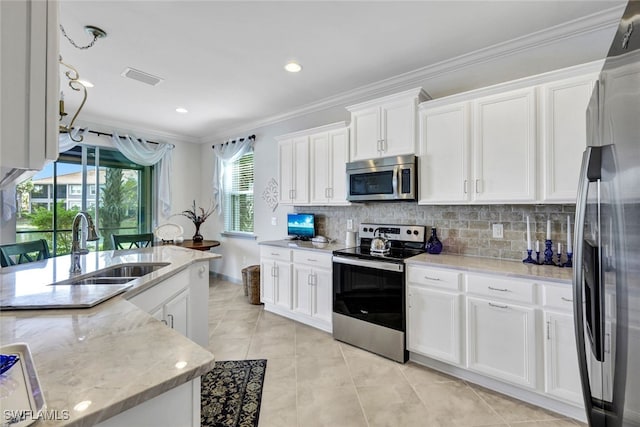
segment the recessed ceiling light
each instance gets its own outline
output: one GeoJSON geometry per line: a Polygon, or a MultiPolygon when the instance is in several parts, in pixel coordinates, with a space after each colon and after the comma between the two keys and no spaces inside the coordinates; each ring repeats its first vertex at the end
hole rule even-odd
{"type": "Polygon", "coordinates": [[[84,86],[88,88],[90,88],[94,87],[94,84],[86,80],[78,80],[78,82],[82,84],[84,86]]]}
{"type": "Polygon", "coordinates": [[[187,109],[182,107],[178,107],[177,109],[176,107],[176,112],[183,114],[189,113],[187,109]]]}
{"type": "Polygon", "coordinates": [[[301,71],[302,70],[302,66],[296,62],[294,61],[290,61],[284,66],[285,70],[292,73],[296,73],[301,71]]]}

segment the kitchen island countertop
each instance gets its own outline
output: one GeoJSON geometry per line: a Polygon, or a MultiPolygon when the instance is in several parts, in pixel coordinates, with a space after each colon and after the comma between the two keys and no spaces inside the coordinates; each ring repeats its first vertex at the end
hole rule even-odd
{"type": "MultiPolygon", "coordinates": [[[[140,262],[169,262],[168,266],[136,281],[128,291],[91,308],[0,311],[0,344],[5,345],[22,341],[29,345],[47,405],[47,414],[57,419],[39,419],[33,426],[86,426],[98,423],[202,375],[212,369],[215,359],[210,352],[168,327],[131,303],[127,299],[187,268],[194,262],[218,258],[218,254],[167,246],[123,251],[110,251],[91,253],[84,258],[83,272],[87,273],[117,264],[140,262]]],[[[45,289],[55,293],[55,286],[43,288],[48,284],[68,277],[69,256],[61,256],[30,264],[1,269],[0,274],[0,292],[27,295],[31,292],[37,295],[45,289]]]]}

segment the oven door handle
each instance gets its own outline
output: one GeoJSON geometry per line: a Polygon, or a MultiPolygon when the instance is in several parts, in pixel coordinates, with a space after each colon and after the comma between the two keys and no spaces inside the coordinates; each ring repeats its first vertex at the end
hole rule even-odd
{"type": "Polygon", "coordinates": [[[337,256],[333,256],[333,262],[338,263],[357,266],[370,268],[375,269],[391,271],[396,272],[404,272],[404,264],[400,264],[388,262],[381,261],[363,260],[355,258],[350,258],[337,256]]]}

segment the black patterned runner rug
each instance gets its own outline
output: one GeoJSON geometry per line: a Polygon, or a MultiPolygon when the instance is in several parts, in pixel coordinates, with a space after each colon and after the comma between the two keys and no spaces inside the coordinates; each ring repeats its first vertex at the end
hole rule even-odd
{"type": "Polygon", "coordinates": [[[266,369],[267,360],[262,359],[258,360],[217,361],[212,370],[202,376],[201,387],[201,426],[206,427],[257,427],[260,409],[264,377],[266,369]]]}

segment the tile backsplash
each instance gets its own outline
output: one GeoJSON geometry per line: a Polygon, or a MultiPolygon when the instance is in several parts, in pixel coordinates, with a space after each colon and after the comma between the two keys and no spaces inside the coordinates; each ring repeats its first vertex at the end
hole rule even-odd
{"type": "Polygon", "coordinates": [[[367,203],[341,207],[307,207],[299,206],[295,207],[295,212],[309,212],[317,215],[317,233],[326,236],[344,244],[348,218],[353,220],[355,230],[364,222],[399,224],[415,224],[427,226],[429,235],[431,227],[436,227],[438,236],[444,245],[443,253],[490,257],[503,259],[522,260],[526,255],[526,217],[530,217],[532,246],[535,251],[535,241],[539,240],[543,252],[547,220],[551,220],[551,238],[554,243],[554,255],[557,251],[557,242],[563,243],[563,254],[566,250],[567,216],[570,217],[572,229],[574,225],[575,205],[485,205],[425,206],[407,202],[396,203],[367,203]],[[503,224],[503,239],[492,238],[492,224],[503,224]]]}

